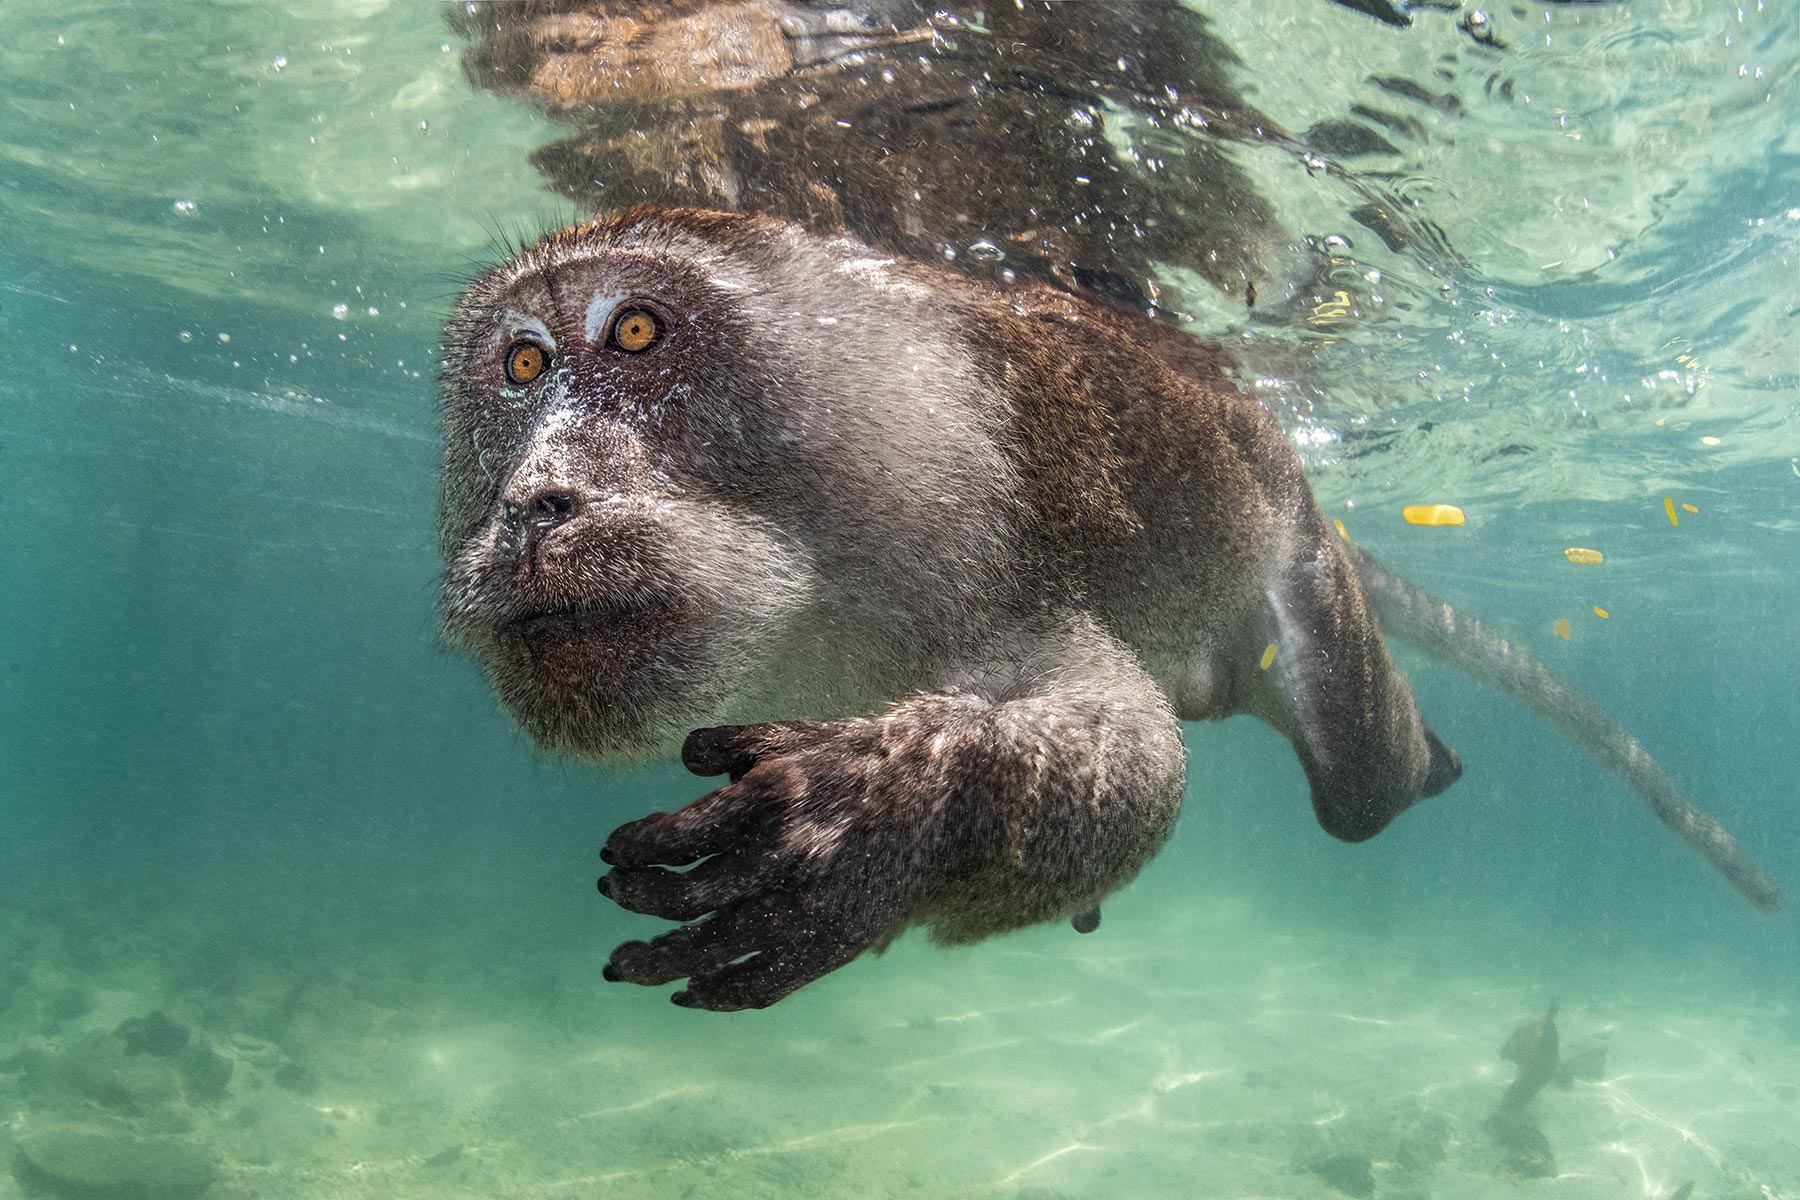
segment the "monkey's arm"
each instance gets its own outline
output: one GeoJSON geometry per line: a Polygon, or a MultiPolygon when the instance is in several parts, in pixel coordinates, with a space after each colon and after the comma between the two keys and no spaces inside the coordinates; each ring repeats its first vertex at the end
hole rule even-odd
{"type": "Polygon", "coordinates": [[[694,924],[614,951],[606,978],[650,985],[688,978],[675,1003],[716,1010],[764,1007],[920,923],[941,943],[967,942],[1044,920],[1087,914],[1146,863],[1173,827],[1186,766],[1177,723],[1165,699],[1127,649],[1083,615],[1005,638],[978,672],[951,681],[944,692],[912,696],[876,718],[703,729],[688,737],[682,759],[697,775],[729,774],[732,782],[674,814],[655,814],[615,830],[601,853],[614,868],[600,888],[627,909],[694,924]],[[685,873],[666,868],[705,860],[685,873]]]}

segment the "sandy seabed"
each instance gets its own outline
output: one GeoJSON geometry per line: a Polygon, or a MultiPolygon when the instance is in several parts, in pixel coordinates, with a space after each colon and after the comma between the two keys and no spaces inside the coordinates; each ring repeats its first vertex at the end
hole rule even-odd
{"type": "Polygon", "coordinates": [[[600,942],[539,964],[530,954],[487,963],[451,930],[316,961],[273,946],[40,913],[0,917],[0,1154],[0,1196],[261,1198],[664,1197],[1340,1198],[1765,1198],[1800,1197],[1800,1013],[1699,971],[1674,984],[1632,964],[1567,957],[1536,972],[1481,962],[1465,948],[1286,927],[1243,901],[1150,902],[1127,895],[1092,937],[1048,928],[949,953],[911,937],[762,1013],[719,1015],[676,1010],[658,991],[599,983],[600,942]],[[1533,1097],[1506,1133],[1491,1119],[1515,1069],[1499,1052],[1514,1028],[1540,1017],[1554,998],[1563,1059],[1585,1067],[1533,1097]]]}

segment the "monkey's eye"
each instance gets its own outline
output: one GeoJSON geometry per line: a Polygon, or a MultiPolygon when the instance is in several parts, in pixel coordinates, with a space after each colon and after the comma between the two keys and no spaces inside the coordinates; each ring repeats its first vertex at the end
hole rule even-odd
{"type": "Polygon", "coordinates": [[[518,384],[530,384],[542,374],[547,364],[547,355],[543,347],[533,341],[521,340],[513,344],[508,351],[505,366],[506,374],[511,381],[518,384]]]}
{"type": "Polygon", "coordinates": [[[659,333],[657,321],[650,313],[642,309],[630,309],[621,314],[613,326],[613,342],[619,348],[628,352],[635,353],[645,350],[655,341],[659,333]]]}

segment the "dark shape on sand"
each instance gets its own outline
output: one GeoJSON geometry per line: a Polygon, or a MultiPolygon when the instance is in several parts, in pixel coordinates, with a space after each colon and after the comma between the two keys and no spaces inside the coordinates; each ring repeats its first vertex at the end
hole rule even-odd
{"type": "Polygon", "coordinates": [[[311,1094],[317,1089],[318,1081],[314,1073],[308,1068],[298,1063],[288,1062],[277,1069],[273,1077],[278,1086],[301,1095],[311,1094]]]}
{"type": "Polygon", "coordinates": [[[1553,1002],[1543,1018],[1519,1026],[1508,1038],[1501,1050],[1502,1057],[1518,1065],[1518,1073],[1501,1100],[1500,1109],[1503,1113],[1517,1111],[1527,1103],[1548,1083],[1557,1076],[1559,1063],[1559,1036],[1554,1020],[1558,1006],[1553,1002]]]}
{"type": "Polygon", "coordinates": [[[1605,1080],[1606,1076],[1606,1064],[1607,1046],[1602,1045],[1587,1047],[1578,1052],[1564,1057],[1557,1070],[1555,1080],[1556,1086],[1562,1090],[1569,1090],[1576,1081],[1592,1082],[1605,1080]]]}
{"type": "Polygon", "coordinates": [[[1496,1178],[1508,1181],[1555,1177],[1557,1169],[1552,1150],[1547,1138],[1531,1120],[1520,1113],[1503,1111],[1488,1120],[1488,1131],[1505,1152],[1495,1171],[1496,1178]]]}
{"type": "Polygon", "coordinates": [[[188,1045],[190,1034],[188,1028],[174,1020],[161,1010],[156,1010],[142,1018],[127,1018],[114,1031],[125,1043],[128,1053],[167,1057],[175,1054],[188,1045]]]}
{"type": "Polygon", "coordinates": [[[195,1200],[209,1189],[216,1171],[212,1154],[202,1147],[184,1138],[136,1133],[118,1124],[48,1123],[29,1128],[18,1136],[15,1175],[30,1196],[47,1194],[84,1200],[195,1200]]]}
{"type": "Polygon", "coordinates": [[[1375,1185],[1370,1158],[1366,1155],[1350,1154],[1336,1154],[1318,1161],[1310,1167],[1311,1172],[1319,1176],[1334,1189],[1347,1195],[1360,1198],[1372,1197],[1375,1193],[1375,1185]]]}
{"type": "Polygon", "coordinates": [[[225,1098],[234,1068],[233,1060],[222,1055],[204,1038],[194,1039],[177,1057],[176,1063],[181,1075],[187,1097],[191,1100],[207,1102],[225,1098]]]}

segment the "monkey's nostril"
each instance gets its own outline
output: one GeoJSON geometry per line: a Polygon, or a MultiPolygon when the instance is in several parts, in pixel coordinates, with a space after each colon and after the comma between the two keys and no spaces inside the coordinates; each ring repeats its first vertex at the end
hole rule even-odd
{"type": "Polygon", "coordinates": [[[577,505],[574,497],[569,492],[541,492],[530,499],[526,507],[526,518],[546,526],[560,524],[574,516],[577,505]]]}

